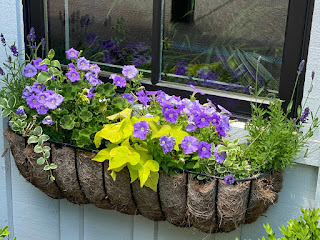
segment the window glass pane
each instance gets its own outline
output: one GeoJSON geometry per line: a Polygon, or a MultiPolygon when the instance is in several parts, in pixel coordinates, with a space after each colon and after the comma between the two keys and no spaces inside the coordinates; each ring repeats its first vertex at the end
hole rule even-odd
{"type": "Polygon", "coordinates": [[[83,0],[69,0],[69,46],[79,50],[83,50],[83,55],[92,61],[99,62],[104,70],[113,71],[119,70],[115,65],[121,66],[132,64],[141,69],[151,70],[151,51],[152,19],[152,1],[148,0],[95,0],[91,1],[83,0]]]}
{"type": "Polygon", "coordinates": [[[65,62],[65,17],[64,0],[57,0],[53,1],[47,1],[48,23],[48,32],[49,48],[54,49],[56,54],[55,53],[55,57],[59,59],[61,62],[65,62]]]}
{"type": "Polygon", "coordinates": [[[163,80],[173,82],[198,85],[219,90],[248,94],[257,83],[258,88],[265,86],[264,94],[278,94],[283,47],[284,46],[286,23],[289,0],[190,0],[165,0],[165,15],[164,27],[163,80]]]}

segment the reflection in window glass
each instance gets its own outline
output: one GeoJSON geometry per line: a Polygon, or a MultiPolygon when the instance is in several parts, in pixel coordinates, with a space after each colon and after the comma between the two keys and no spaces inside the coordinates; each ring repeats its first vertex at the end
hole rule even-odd
{"type": "Polygon", "coordinates": [[[97,0],[93,1],[81,0],[69,0],[69,17],[70,47],[83,50],[84,56],[90,60],[102,63],[109,66],[104,70],[112,70],[111,65],[130,65],[132,64],[141,69],[151,69],[151,46],[152,24],[152,1],[148,0],[97,0]]]}
{"type": "Polygon", "coordinates": [[[277,94],[279,87],[281,65],[289,0],[203,0],[199,1],[195,0],[165,0],[165,8],[163,70],[163,80],[167,81],[198,85],[215,89],[249,94],[257,84],[258,88],[264,87],[265,94],[277,94]],[[178,11],[177,4],[184,5],[184,14],[178,11]],[[179,15],[181,20],[177,19],[179,15]]]}

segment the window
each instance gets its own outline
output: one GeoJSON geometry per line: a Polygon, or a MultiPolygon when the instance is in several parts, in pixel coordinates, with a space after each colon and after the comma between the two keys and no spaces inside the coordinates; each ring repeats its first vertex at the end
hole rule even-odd
{"type": "MultiPolygon", "coordinates": [[[[82,50],[85,57],[98,63],[106,72],[118,72],[122,65],[134,64],[150,81],[143,82],[148,89],[163,89],[169,93],[184,96],[190,95],[188,84],[198,85],[203,88],[206,94],[201,100],[209,99],[224,106],[233,112],[247,115],[250,111],[250,90],[256,86],[256,77],[258,87],[264,87],[263,95],[268,96],[272,95],[288,101],[294,88],[297,67],[302,59],[306,59],[310,32],[314,0],[185,0],[105,0],[101,1],[71,0],[24,0],[24,17],[26,30],[33,26],[49,40],[49,48],[54,48],[60,61],[66,62],[64,51],[70,47],[82,50]]],[[[301,79],[295,95],[297,106],[302,98],[303,81],[301,79]]]]}

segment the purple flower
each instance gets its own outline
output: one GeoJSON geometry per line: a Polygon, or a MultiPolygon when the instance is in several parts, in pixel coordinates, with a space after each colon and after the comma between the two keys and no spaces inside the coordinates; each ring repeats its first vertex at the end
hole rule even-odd
{"type": "Polygon", "coordinates": [[[205,112],[201,112],[196,116],[195,120],[195,124],[196,122],[197,127],[201,128],[210,126],[210,121],[211,123],[212,118],[211,116],[204,113],[205,112]]]}
{"type": "Polygon", "coordinates": [[[71,82],[79,81],[81,78],[80,79],[80,74],[75,70],[77,69],[70,69],[70,70],[66,75],[69,79],[71,82]]]}
{"type": "Polygon", "coordinates": [[[220,115],[216,113],[215,112],[212,116],[211,123],[216,126],[218,126],[221,118],[220,119],[220,115]]]}
{"type": "Polygon", "coordinates": [[[38,113],[38,114],[43,115],[47,113],[49,109],[47,106],[41,104],[37,106],[36,109],[38,113]]]}
{"type": "Polygon", "coordinates": [[[6,41],[3,34],[1,33],[0,35],[1,41],[4,47],[5,45],[6,47],[6,41]]]}
{"type": "Polygon", "coordinates": [[[218,126],[216,126],[216,131],[218,132],[219,136],[225,137],[226,136],[226,132],[230,130],[229,121],[229,117],[222,115],[221,116],[220,121],[218,126]]]}
{"type": "Polygon", "coordinates": [[[73,64],[75,63],[69,63],[68,65],[69,69],[76,69],[75,65],[73,64]]]}
{"type": "Polygon", "coordinates": [[[192,85],[189,86],[192,88],[194,92],[199,93],[202,95],[204,95],[204,93],[192,85]]]}
{"type": "Polygon", "coordinates": [[[64,100],[64,97],[62,95],[58,94],[54,94],[56,98],[57,102],[57,106],[61,105],[64,100]]]}
{"type": "Polygon", "coordinates": [[[92,87],[91,87],[88,92],[87,97],[90,98],[94,98],[94,95],[96,95],[92,92],[96,89],[92,87]]]}
{"type": "Polygon", "coordinates": [[[197,128],[196,124],[193,122],[189,122],[185,128],[186,131],[189,132],[194,132],[197,128]]]}
{"type": "Polygon", "coordinates": [[[114,41],[110,40],[106,40],[102,42],[102,48],[105,49],[109,49],[115,45],[114,41]]]}
{"type": "Polygon", "coordinates": [[[31,87],[33,93],[34,92],[35,94],[39,94],[43,92],[45,88],[45,85],[43,84],[38,83],[38,81],[35,81],[31,87]]]}
{"type": "Polygon", "coordinates": [[[27,36],[28,41],[35,41],[36,38],[35,31],[34,27],[31,27],[29,34],[27,36]]]}
{"type": "Polygon", "coordinates": [[[130,93],[124,93],[122,96],[122,97],[127,99],[128,102],[132,105],[134,100],[134,96],[130,93]]]}
{"type": "Polygon", "coordinates": [[[207,143],[208,142],[201,141],[199,145],[198,144],[198,149],[199,157],[202,158],[209,158],[211,155],[211,144],[207,143]]]}
{"type": "Polygon", "coordinates": [[[304,68],[305,64],[305,60],[302,60],[299,65],[297,73],[299,76],[301,74],[304,68]]]}
{"type": "Polygon", "coordinates": [[[165,120],[171,122],[171,123],[175,123],[177,121],[178,113],[175,109],[172,108],[164,112],[165,120]]]}
{"type": "Polygon", "coordinates": [[[0,75],[5,75],[5,74],[2,68],[0,66],[0,75]]]}
{"type": "Polygon", "coordinates": [[[51,125],[49,126],[53,125],[54,122],[53,121],[51,117],[52,116],[47,116],[42,120],[42,124],[47,125],[51,125]]]}
{"type": "Polygon", "coordinates": [[[167,137],[166,135],[162,135],[164,136],[161,136],[159,140],[160,144],[161,147],[162,145],[163,153],[165,154],[172,151],[175,145],[175,138],[173,137],[167,137]]]}
{"type": "Polygon", "coordinates": [[[138,95],[138,99],[142,104],[146,106],[147,104],[150,100],[150,98],[145,94],[144,90],[141,90],[135,94],[138,95]]]}
{"type": "Polygon", "coordinates": [[[161,105],[166,104],[169,102],[169,97],[165,92],[161,91],[156,98],[156,99],[161,105]]]}
{"type": "Polygon", "coordinates": [[[217,105],[221,112],[222,113],[226,113],[226,114],[231,116],[232,114],[227,110],[223,107],[219,105],[217,105]]]}
{"type": "Polygon", "coordinates": [[[33,93],[32,88],[30,86],[26,86],[23,91],[22,94],[22,98],[26,99],[27,98],[33,93]]]}
{"type": "Polygon", "coordinates": [[[44,51],[45,49],[46,41],[45,43],[45,38],[42,38],[41,41],[42,50],[44,51]]]}
{"type": "Polygon", "coordinates": [[[136,76],[138,72],[134,65],[125,65],[124,67],[123,65],[122,73],[124,76],[130,79],[135,77],[136,76]]]}
{"type": "Polygon", "coordinates": [[[37,58],[39,59],[33,60],[33,63],[36,69],[39,69],[46,72],[48,71],[47,69],[47,65],[45,64],[39,65],[43,60],[41,58],[37,58]]]}
{"type": "Polygon", "coordinates": [[[170,109],[174,109],[174,106],[168,103],[165,103],[161,106],[163,106],[162,111],[163,114],[170,109]]]}
{"type": "Polygon", "coordinates": [[[146,91],[146,93],[148,96],[153,95],[157,95],[161,93],[163,91],[159,90],[157,91],[146,91]]]}
{"type": "Polygon", "coordinates": [[[13,54],[13,55],[17,57],[19,54],[15,45],[12,45],[11,47],[10,45],[10,49],[13,54]]]}
{"type": "Polygon", "coordinates": [[[46,105],[49,109],[56,109],[60,104],[59,105],[60,101],[58,96],[57,95],[59,94],[56,94],[52,95],[47,98],[46,105]]]}
{"type": "Polygon", "coordinates": [[[16,110],[16,114],[20,115],[24,115],[25,113],[24,108],[25,107],[21,106],[16,110]]]}
{"type": "Polygon", "coordinates": [[[37,98],[36,95],[33,94],[31,95],[27,98],[26,97],[26,101],[30,108],[33,109],[39,106],[40,105],[38,101],[37,102],[37,98]]]}
{"type": "Polygon", "coordinates": [[[126,86],[126,80],[125,78],[118,75],[115,75],[113,78],[113,83],[117,86],[121,88],[126,86]]]}
{"type": "Polygon", "coordinates": [[[233,184],[235,181],[233,174],[230,174],[224,177],[224,179],[225,183],[229,185],[233,184]]]}
{"type": "Polygon", "coordinates": [[[307,109],[306,107],[300,117],[300,121],[303,123],[304,123],[308,120],[307,117],[308,117],[310,112],[309,107],[307,107],[307,109]]]}
{"type": "Polygon", "coordinates": [[[64,52],[67,54],[68,59],[76,59],[78,57],[79,51],[78,51],[73,48],[71,48],[68,50],[64,52]]]}
{"type": "Polygon", "coordinates": [[[37,70],[34,66],[29,63],[28,63],[24,69],[24,75],[29,78],[30,78],[36,75],[37,74],[37,70]]]}
{"type": "Polygon", "coordinates": [[[196,152],[198,149],[198,144],[199,142],[197,138],[192,136],[185,136],[181,143],[181,148],[182,148],[184,153],[186,154],[190,154],[196,152]]]}
{"type": "Polygon", "coordinates": [[[41,104],[45,104],[47,100],[48,94],[47,94],[43,92],[43,93],[38,94],[37,97],[37,101],[41,104]]]}
{"type": "Polygon", "coordinates": [[[90,64],[89,60],[88,60],[83,57],[82,57],[78,59],[77,62],[77,66],[79,70],[88,71],[89,69],[90,64]]]}
{"type": "Polygon", "coordinates": [[[136,122],[134,125],[134,129],[133,136],[139,138],[141,140],[147,139],[146,138],[148,131],[149,126],[147,122],[143,120],[144,121],[136,122]]]}
{"type": "Polygon", "coordinates": [[[218,148],[222,145],[220,144],[218,145],[217,145],[213,152],[214,152],[215,160],[215,161],[219,163],[223,163],[225,160],[225,158],[226,152],[221,152],[219,155],[218,150],[218,148]]]}
{"type": "Polygon", "coordinates": [[[91,64],[89,68],[90,71],[95,74],[98,75],[101,71],[100,67],[96,64],[91,64]]]}

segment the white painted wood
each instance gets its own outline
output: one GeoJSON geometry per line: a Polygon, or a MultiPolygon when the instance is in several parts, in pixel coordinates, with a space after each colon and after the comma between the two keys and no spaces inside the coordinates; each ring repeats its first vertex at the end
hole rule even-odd
{"type": "Polygon", "coordinates": [[[64,199],[60,199],[62,200],[59,200],[60,204],[60,239],[77,240],[83,239],[83,220],[84,222],[83,213],[83,206],[76,205],[64,199]],[[70,227],[70,223],[72,223],[72,227],[70,227]]]}
{"type": "Polygon", "coordinates": [[[136,240],[140,239],[143,240],[152,239],[154,238],[155,230],[154,232],[155,226],[155,224],[157,229],[157,224],[154,222],[143,217],[144,216],[138,215],[140,216],[134,216],[133,235],[133,239],[136,240]],[[148,231],[145,230],[147,229],[148,231]]]}

